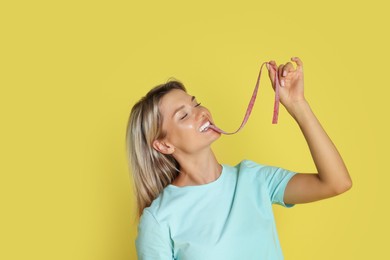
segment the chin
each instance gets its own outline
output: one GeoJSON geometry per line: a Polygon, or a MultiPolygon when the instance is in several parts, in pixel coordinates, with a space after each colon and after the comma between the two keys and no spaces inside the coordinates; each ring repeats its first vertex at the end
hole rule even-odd
{"type": "Polygon", "coordinates": [[[217,140],[221,137],[222,134],[218,132],[213,131],[214,133],[212,135],[212,142],[213,142],[217,140]]]}

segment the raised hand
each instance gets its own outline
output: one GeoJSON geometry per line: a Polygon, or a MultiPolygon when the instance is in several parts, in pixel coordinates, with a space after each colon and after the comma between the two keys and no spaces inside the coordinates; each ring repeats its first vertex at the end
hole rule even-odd
{"type": "Polygon", "coordinates": [[[278,66],[275,61],[271,61],[267,63],[268,70],[270,79],[274,88],[275,75],[277,75],[281,87],[280,87],[279,91],[280,101],[286,108],[291,114],[293,106],[298,103],[305,102],[304,92],[303,65],[302,61],[297,57],[292,57],[291,61],[295,62],[297,66],[295,70],[292,63],[290,62],[278,66]]]}

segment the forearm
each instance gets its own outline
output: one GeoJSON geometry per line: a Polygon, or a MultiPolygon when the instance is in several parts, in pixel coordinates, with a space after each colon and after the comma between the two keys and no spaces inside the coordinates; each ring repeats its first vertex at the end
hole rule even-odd
{"type": "Polygon", "coordinates": [[[352,182],[347,169],[337,149],[320,124],[306,100],[296,103],[288,109],[289,112],[297,122],[308,144],[312,157],[318,172],[318,176],[319,180],[336,194],[342,193],[350,188],[352,184],[352,182]]]}

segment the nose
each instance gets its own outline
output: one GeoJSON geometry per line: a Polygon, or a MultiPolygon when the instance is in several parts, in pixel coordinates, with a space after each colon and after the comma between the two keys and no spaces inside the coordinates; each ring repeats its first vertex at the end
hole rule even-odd
{"type": "Polygon", "coordinates": [[[205,109],[201,107],[197,107],[196,109],[195,107],[195,117],[196,121],[199,121],[206,117],[207,117],[206,111],[205,109]]]}

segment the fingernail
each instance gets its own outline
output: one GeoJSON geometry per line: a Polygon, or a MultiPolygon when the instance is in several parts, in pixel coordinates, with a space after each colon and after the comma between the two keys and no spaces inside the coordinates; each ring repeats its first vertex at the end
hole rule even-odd
{"type": "Polygon", "coordinates": [[[285,85],[285,81],[282,79],[280,83],[283,88],[285,85]]]}
{"type": "Polygon", "coordinates": [[[283,76],[286,76],[287,75],[287,71],[283,71],[283,76]]]}

